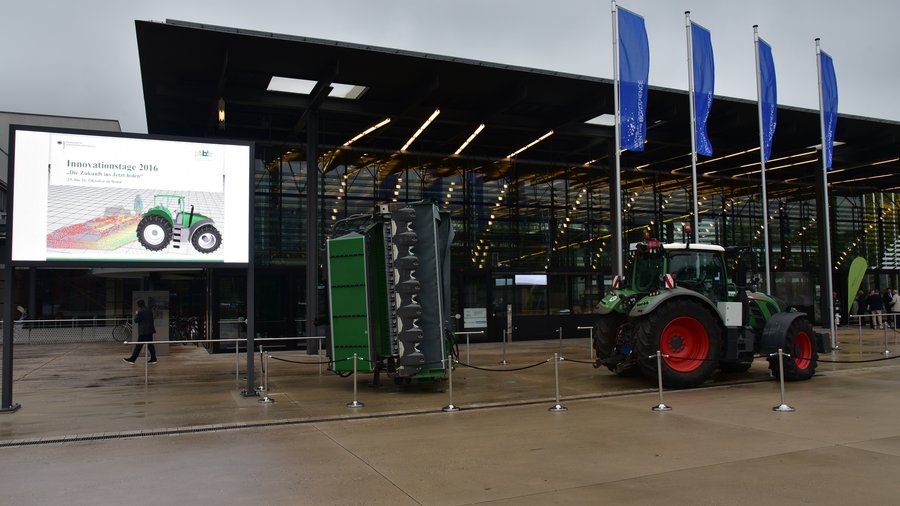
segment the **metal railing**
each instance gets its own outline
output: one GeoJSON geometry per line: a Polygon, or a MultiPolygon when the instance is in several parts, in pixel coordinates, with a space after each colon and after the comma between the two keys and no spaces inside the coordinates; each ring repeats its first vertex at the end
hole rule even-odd
{"type": "MultiPolygon", "coordinates": [[[[239,377],[240,375],[240,343],[244,343],[248,342],[248,338],[227,338],[229,339],[177,340],[157,340],[144,342],[132,341],[126,341],[122,344],[128,345],[167,344],[191,344],[214,343],[234,343],[235,353],[235,383],[238,387],[240,383],[239,377]]],[[[296,337],[255,338],[253,342],[259,346],[259,352],[262,357],[263,349],[262,344],[266,342],[279,341],[312,340],[321,341],[327,338],[324,336],[294,336],[296,337]]],[[[149,378],[148,369],[150,364],[149,359],[149,351],[147,346],[143,346],[142,350],[143,352],[144,376],[145,388],[148,384],[149,378]]],[[[322,375],[322,368],[321,353],[324,348],[319,345],[319,374],[322,375]]],[[[250,350],[251,353],[255,353],[255,350],[250,350]]]]}
{"type": "Polygon", "coordinates": [[[27,320],[16,320],[13,325],[14,344],[59,344],[91,342],[113,341],[112,330],[120,324],[131,321],[131,316],[126,315],[117,317],[105,318],[35,319],[27,320]]]}

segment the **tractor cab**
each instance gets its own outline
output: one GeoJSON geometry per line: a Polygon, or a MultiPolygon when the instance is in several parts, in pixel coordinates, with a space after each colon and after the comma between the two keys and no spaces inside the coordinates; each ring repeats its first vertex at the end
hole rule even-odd
{"type": "MultiPolygon", "coordinates": [[[[626,272],[625,290],[637,294],[655,294],[660,290],[673,289],[680,287],[700,293],[714,303],[727,301],[729,292],[735,292],[735,287],[729,283],[722,247],[713,245],[680,243],[664,244],[652,240],[641,243],[633,243],[630,249],[632,253],[626,272]]],[[[614,288],[618,288],[616,283],[614,279],[614,288]]]]}

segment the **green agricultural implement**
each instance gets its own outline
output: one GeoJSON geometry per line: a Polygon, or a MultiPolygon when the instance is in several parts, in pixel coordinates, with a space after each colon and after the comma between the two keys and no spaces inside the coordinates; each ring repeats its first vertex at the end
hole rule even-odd
{"type": "Polygon", "coordinates": [[[381,372],[387,373],[397,384],[443,378],[448,366],[447,358],[453,346],[449,322],[450,281],[450,245],[454,236],[449,215],[430,202],[422,203],[381,205],[374,214],[354,217],[336,223],[334,238],[327,241],[330,330],[330,354],[335,372],[348,373],[353,370],[353,356],[357,356],[357,371],[374,372],[376,384],[381,372]]]}

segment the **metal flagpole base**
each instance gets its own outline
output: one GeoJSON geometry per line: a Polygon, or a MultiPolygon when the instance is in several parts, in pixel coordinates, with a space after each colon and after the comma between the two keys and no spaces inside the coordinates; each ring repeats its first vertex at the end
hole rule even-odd
{"type": "Polygon", "coordinates": [[[455,412],[460,411],[458,407],[452,404],[450,404],[442,408],[443,413],[444,412],[455,412]]]}
{"type": "Polygon", "coordinates": [[[510,363],[505,359],[498,362],[499,365],[507,365],[510,363]]]}
{"type": "Polygon", "coordinates": [[[351,408],[361,408],[365,406],[364,403],[363,403],[356,400],[346,403],[346,407],[351,408]]]}
{"type": "Polygon", "coordinates": [[[553,412],[566,412],[569,410],[568,409],[560,404],[556,404],[556,405],[548,409],[548,411],[553,412]]]}
{"type": "Polygon", "coordinates": [[[258,400],[259,403],[263,403],[270,404],[275,402],[274,400],[267,396],[266,396],[259,399],[258,400]]]}
{"type": "Polygon", "coordinates": [[[661,403],[651,408],[652,411],[670,411],[673,409],[667,405],[663,403],[661,403]]]}
{"type": "Polygon", "coordinates": [[[780,412],[792,412],[797,411],[792,407],[786,404],[782,404],[780,405],[772,408],[773,411],[780,412]]]}
{"type": "Polygon", "coordinates": [[[244,397],[255,397],[259,396],[259,392],[254,389],[254,390],[249,391],[247,390],[243,390],[240,394],[244,397]]]}
{"type": "Polygon", "coordinates": [[[11,413],[17,411],[22,406],[18,403],[13,403],[11,406],[7,407],[0,408],[0,413],[11,413]]]}

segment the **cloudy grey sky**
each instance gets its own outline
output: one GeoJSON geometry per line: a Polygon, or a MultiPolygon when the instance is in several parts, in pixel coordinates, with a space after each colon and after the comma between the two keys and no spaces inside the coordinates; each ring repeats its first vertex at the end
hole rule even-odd
{"type": "MultiPolygon", "coordinates": [[[[124,131],[147,132],[133,20],[174,19],[419,51],[608,78],[612,77],[612,57],[610,1],[604,0],[269,0],[258,2],[226,0],[31,0],[6,3],[0,20],[0,110],[7,111],[118,119],[124,131]]],[[[896,0],[861,0],[854,2],[818,0],[621,0],[618,4],[646,17],[651,53],[650,85],[686,89],[687,79],[684,10],[690,10],[692,19],[711,30],[716,64],[716,95],[756,99],[752,24],[760,24],[760,34],[772,45],[777,72],[779,104],[818,109],[814,37],[822,38],[822,46],[834,59],[840,98],[839,112],[900,121],[900,102],[897,98],[900,42],[900,3],[896,0]]]]}

